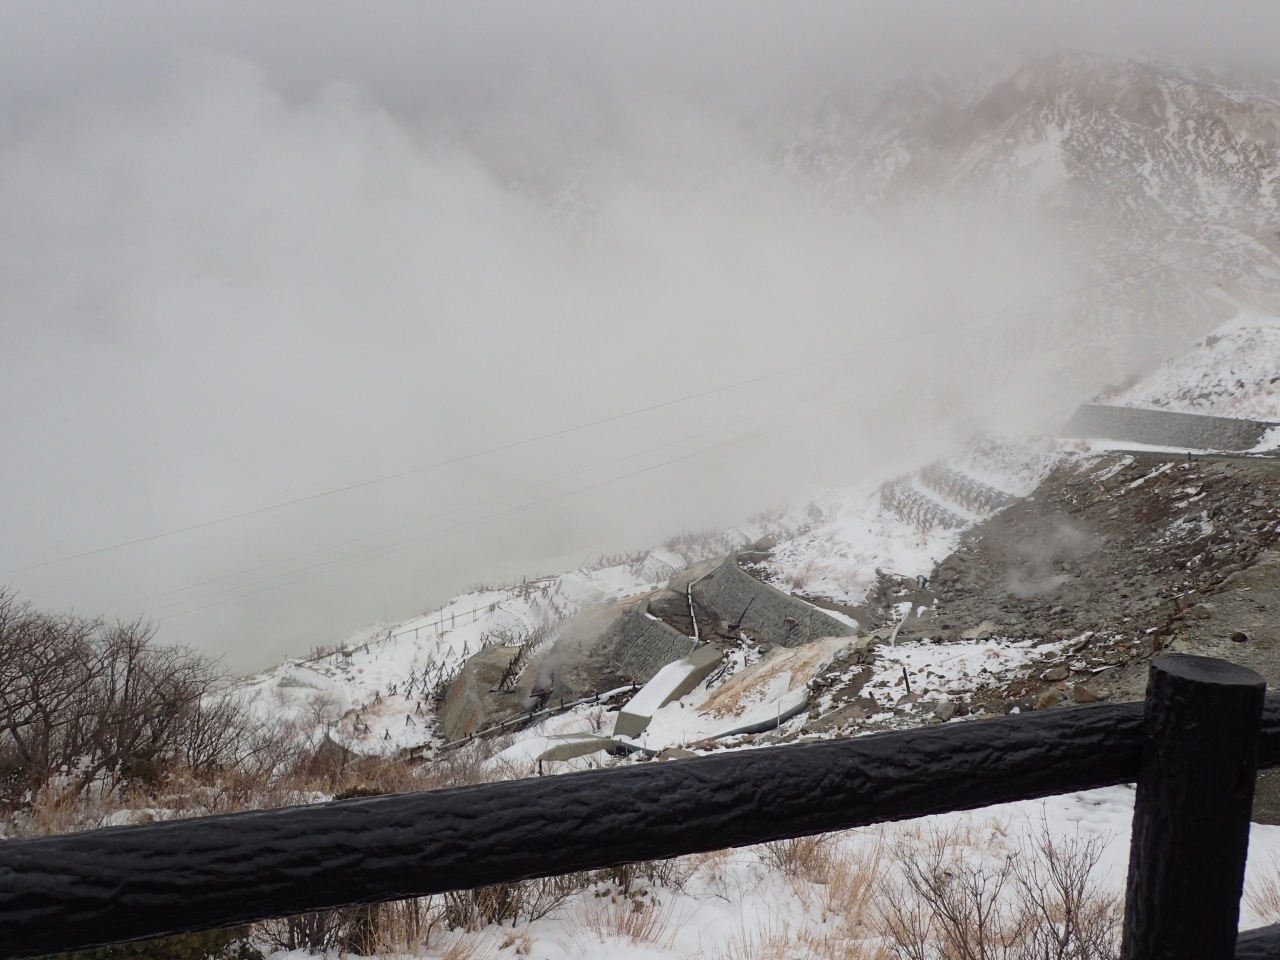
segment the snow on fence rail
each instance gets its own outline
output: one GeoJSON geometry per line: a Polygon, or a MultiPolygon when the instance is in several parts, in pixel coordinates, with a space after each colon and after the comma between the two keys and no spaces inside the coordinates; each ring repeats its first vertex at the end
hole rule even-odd
{"type": "Polygon", "coordinates": [[[1256,767],[1280,765],[1280,697],[1265,698],[1263,679],[1243,668],[1205,658],[1170,655],[1154,661],[1146,704],[1099,704],[994,719],[523,780],[0,842],[0,958],[19,958],[241,923],[354,904],[397,899],[733,847],[1132,782],[1138,782],[1122,956],[1209,960],[1280,955],[1280,926],[1235,937],[1256,767]]]}

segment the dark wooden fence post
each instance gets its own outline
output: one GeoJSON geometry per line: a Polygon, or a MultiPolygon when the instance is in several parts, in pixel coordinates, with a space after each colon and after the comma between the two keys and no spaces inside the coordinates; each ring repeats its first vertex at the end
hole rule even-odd
{"type": "Polygon", "coordinates": [[[1128,960],[1231,960],[1234,951],[1249,832],[1265,681],[1250,669],[1214,659],[1173,654],[1152,661],[1146,697],[1143,748],[1134,815],[1121,957],[1128,960]]]}

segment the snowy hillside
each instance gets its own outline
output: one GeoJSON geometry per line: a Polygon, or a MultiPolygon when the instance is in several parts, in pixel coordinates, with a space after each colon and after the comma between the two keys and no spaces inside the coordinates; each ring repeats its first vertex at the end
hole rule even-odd
{"type": "Polygon", "coordinates": [[[892,89],[866,116],[830,116],[787,145],[783,162],[828,184],[835,194],[860,205],[916,200],[922,187],[929,196],[953,197],[968,192],[991,200],[1065,209],[1082,218],[1099,214],[1105,222],[1124,227],[1271,221],[1277,209],[1277,182],[1280,178],[1280,94],[1269,83],[1246,86],[1196,74],[1167,65],[1058,52],[1020,62],[1004,73],[970,82],[936,75],[892,89]]]}
{"type": "MultiPolygon", "coordinates": [[[[926,575],[953,550],[961,531],[990,513],[953,490],[949,496],[917,473],[904,480],[917,500],[958,519],[958,527],[931,526],[886,506],[879,481],[828,492],[768,524],[748,524],[716,537],[677,537],[635,561],[457,597],[441,609],[398,624],[365,630],[323,657],[292,661],[241,682],[237,690],[263,718],[282,718],[323,729],[330,738],[356,753],[386,755],[442,742],[432,723],[437,697],[471,655],[492,644],[526,644],[531,659],[548,650],[569,618],[591,606],[655,591],[691,563],[741,548],[769,535],[774,541],[767,579],[784,592],[854,604],[862,604],[882,573],[908,578],[926,575]]],[[[805,702],[805,685],[831,657],[810,662],[783,659],[763,666],[759,654],[746,647],[730,657],[725,668],[684,698],[660,710],[640,743],[655,750],[692,743],[731,728],[771,718],[805,702]]],[[[1011,498],[1028,494],[1044,474],[1069,451],[1059,440],[985,440],[976,442],[946,461],[946,475],[1011,498]]],[[[496,762],[528,766],[533,746],[549,736],[601,733],[600,707],[586,704],[519,729],[515,745],[496,762]]],[[[1017,671],[1045,650],[1004,651],[976,650],[996,678],[1017,671]]],[[[963,685],[970,659],[958,656],[936,691],[963,685]]],[[[870,687],[891,684],[904,665],[896,657],[883,660],[870,687]]],[[[839,612],[833,617],[857,624],[839,612]]],[[[569,766],[593,765],[590,759],[569,766]]]]}
{"type": "MultiPolygon", "coordinates": [[[[824,491],[772,520],[709,537],[676,537],[631,560],[499,589],[468,593],[417,619],[365,631],[324,656],[285,663],[237,686],[259,715],[310,725],[357,755],[430,755],[464,742],[472,727],[446,748],[437,720],[443,693],[473,655],[493,645],[522,648],[521,669],[548,653],[572,617],[603,604],[629,605],[635,617],[658,621],[643,598],[666,587],[684,604],[695,627],[675,637],[697,639],[690,565],[739,552],[757,579],[854,630],[853,635],[789,647],[730,631],[719,637],[725,661],[688,692],[656,705],[642,734],[610,743],[578,756],[546,759],[558,748],[610,737],[616,713],[598,702],[567,703],[502,729],[481,762],[493,776],[524,776],[753,745],[756,734],[733,731],[775,725],[764,740],[839,735],[927,722],[967,722],[955,709],[1029,676],[1068,675],[1088,630],[1008,634],[981,617],[955,626],[943,650],[934,643],[889,641],[892,625],[931,620],[924,583],[956,549],[965,533],[1031,495],[1055,467],[1100,453],[1078,440],[985,437],[844,489],[824,491]],[[827,717],[852,717],[853,698],[834,695],[844,684],[861,697],[852,726],[822,726],[827,717]]],[[[1150,329],[1186,344],[1193,331],[1203,338],[1147,376],[1104,398],[1105,403],[1280,422],[1280,318],[1251,307],[1225,323],[1223,300],[1204,291],[1225,284],[1242,304],[1267,300],[1279,275],[1267,229],[1276,217],[1280,171],[1280,95],[1148,65],[1060,54],[1026,63],[1000,77],[967,86],[929,81],[897,89],[867,115],[818,120],[780,150],[780,163],[844,203],[870,210],[906,199],[927,203],[978,197],[996,209],[1023,206],[1053,211],[1091,237],[1098,259],[1082,268],[1090,280],[1133,275],[1122,284],[1099,286],[1043,320],[1035,336],[1089,353],[1086,366],[1110,374],[1131,372],[1124,342],[1139,343],[1150,329]],[[1168,273],[1161,265],[1194,261],[1194,270],[1168,273]]]]}
{"type": "Polygon", "coordinates": [[[1274,84],[1206,76],[1173,65],[1058,52],[1017,62],[1004,72],[973,78],[933,74],[890,90],[867,112],[829,106],[778,148],[778,165],[837,204],[877,217],[917,210],[918,229],[926,230],[941,208],[1006,224],[1010,230],[1029,220],[1053,224],[1076,252],[1074,295],[1037,306],[1027,330],[974,351],[974,363],[998,356],[1013,368],[1016,359],[1053,356],[1066,377],[1094,389],[1105,382],[1120,382],[1150,362],[1152,352],[1171,351],[1230,316],[1227,307],[1205,291],[1220,285],[1243,303],[1280,311],[1276,231],[1280,224],[1280,93],[1274,84]]]}
{"type": "Polygon", "coordinates": [[[389,627],[373,628],[351,638],[336,651],[310,660],[293,660],[242,682],[238,690],[263,717],[281,716],[329,725],[331,738],[360,753],[390,754],[431,741],[429,698],[437,685],[453,677],[466,659],[490,643],[540,641],[586,604],[620,599],[655,587],[656,583],[643,580],[626,564],[588,572],[572,571],[561,576],[509,588],[463,594],[436,611],[389,627]]]}
{"type": "MultiPolygon", "coordinates": [[[[572,615],[667,588],[692,608],[703,559],[728,553],[782,592],[820,604],[842,623],[858,624],[856,635],[824,638],[791,646],[720,637],[724,659],[690,691],[654,705],[646,728],[636,736],[611,735],[617,713],[604,703],[585,702],[522,720],[509,731],[445,748],[470,752],[485,778],[517,778],[810,739],[937,723],[964,723],[985,715],[1057,706],[1068,696],[1081,703],[1080,688],[1128,667],[1143,673],[1150,650],[1149,630],[1107,638],[1082,627],[1019,633],[1010,618],[960,620],[955,598],[911,585],[915,578],[947,579],[945,560],[980,567],[966,531],[1030,514],[1041,499],[1058,535],[1068,521],[1051,497],[1054,484],[1097,498],[1104,517],[1116,517],[1126,496],[1153,486],[1174,464],[1145,466],[1107,490],[1113,475],[1135,461],[1073,439],[981,437],[948,455],[844,489],[826,491],[769,521],[714,536],[678,537],[634,559],[506,588],[465,594],[434,613],[352,638],[342,649],[307,662],[294,661],[245,682],[241,689],[264,717],[285,715],[324,725],[328,736],[357,753],[389,755],[429,745],[425,757],[440,756],[441,738],[432,731],[433,693],[487,644],[527,643],[535,656],[549,648],[572,615]],[[926,625],[912,636],[866,619],[876,603],[901,625],[911,618],[926,625]],[[591,749],[569,756],[551,754],[580,744],[591,749]]],[[[546,915],[518,924],[448,931],[431,947],[445,955],[580,957],[832,956],[881,944],[870,922],[902,875],[904,856],[932,841],[949,856],[990,867],[1041,857],[1046,836],[1054,844],[1092,843],[1098,896],[1114,904],[1124,883],[1134,791],[1122,786],[833,835],[820,841],[821,874],[788,866],[778,845],[684,858],[637,894],[600,883],[546,915]]],[[[1248,311],[1105,402],[1218,415],[1280,420],[1280,319],[1248,311]]],[[[1241,928],[1278,921],[1280,827],[1254,824],[1241,928]]],[[[1078,575],[1072,561],[1043,571],[1054,583],[1078,575]]],[[[1126,567],[1136,565],[1128,542],[1121,545],[1126,567]]]]}
{"type": "Polygon", "coordinates": [[[1129,387],[1102,399],[1107,404],[1227,417],[1251,419],[1280,423],[1280,318],[1255,311],[1245,311],[1216,329],[1208,336],[1129,387]]]}
{"type": "MultiPolygon", "coordinates": [[[[920,526],[882,508],[880,482],[825,493],[814,500],[822,516],[803,533],[778,544],[770,564],[774,583],[781,588],[853,604],[862,603],[881,570],[903,577],[927,576],[937,563],[953,551],[963,529],[986,514],[976,512],[924,485],[916,474],[905,481],[916,497],[937,503],[963,523],[960,527],[920,526]]],[[[1029,494],[1057,461],[1069,454],[1067,444],[1048,438],[1022,439],[981,438],[947,461],[957,473],[1015,498],[1029,494]]]]}
{"type": "Polygon", "coordinates": [[[263,720],[278,718],[326,729],[328,737],[359,754],[389,755],[433,742],[432,696],[455,676],[466,659],[491,644],[521,644],[534,655],[548,647],[566,621],[589,606],[622,600],[656,589],[695,560],[738,548],[776,529],[749,524],[713,537],[674,538],[670,547],[654,548],[635,563],[616,563],[497,589],[464,593],[437,610],[403,622],[364,629],[328,653],[307,659],[295,659],[236,683],[235,690],[263,720]]]}

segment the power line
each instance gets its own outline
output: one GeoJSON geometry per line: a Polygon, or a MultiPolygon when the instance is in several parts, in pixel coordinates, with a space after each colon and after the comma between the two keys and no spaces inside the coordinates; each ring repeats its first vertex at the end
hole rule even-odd
{"type": "Polygon", "coordinates": [[[826,364],[840,361],[982,321],[999,315],[1029,308],[1221,253],[1236,246],[1259,242],[1256,237],[1250,236],[1202,253],[1159,264],[957,321],[932,326],[914,333],[778,369],[705,390],[616,414],[402,471],[249,510],[36,563],[0,571],[0,577],[31,571],[167,538],[327,498],[589,429],[774,379],[826,364]]]}
{"type": "MultiPolygon", "coordinates": [[[[819,418],[845,409],[862,399],[865,393],[856,398],[810,415],[792,419],[665,461],[526,504],[391,543],[378,546],[259,580],[155,608],[155,612],[207,599],[213,602],[172,614],[170,618],[179,617],[304,581],[371,560],[388,553],[421,543],[432,542],[473,527],[624,480],[755,438],[793,424],[819,418]],[[261,588],[244,593],[237,592],[256,586],[261,588]],[[235,595],[215,599],[226,592],[235,595]]],[[[400,530],[450,514],[517,495],[659,450],[740,425],[789,408],[793,408],[816,398],[811,397],[668,443],[475,503],[318,550],[290,559],[296,559],[400,530]]],[[[1152,306],[1161,306],[1188,299],[1198,293],[1192,292],[1157,302],[1152,306]]]]}
{"type": "MultiPolygon", "coordinates": [[[[478,507],[484,506],[590,473],[729,429],[793,408],[819,398],[811,396],[743,418],[651,447],[511,491],[404,523],[271,562],[156,594],[155,599],[180,593],[271,568],[392,533],[478,507]]],[[[289,576],[291,572],[274,575],[280,577],[289,576]]],[[[231,587],[227,590],[235,590],[241,587],[231,587]]],[[[190,601],[180,601],[170,606],[190,601]]]]}
{"type": "MultiPolygon", "coordinates": [[[[495,520],[505,518],[553,502],[606,486],[741,443],[781,428],[823,416],[844,409],[859,401],[859,398],[807,416],[795,418],[670,459],[535,501],[438,530],[365,550],[293,572],[303,575],[229,597],[224,597],[207,604],[170,615],[171,619],[287,586],[364,562],[377,556],[422,543],[431,542],[452,534],[495,520]]],[[[228,591],[219,591],[213,594],[168,605],[172,607],[211,598],[228,591]]],[[[261,582],[230,589],[235,590],[267,583],[261,582]]]]}

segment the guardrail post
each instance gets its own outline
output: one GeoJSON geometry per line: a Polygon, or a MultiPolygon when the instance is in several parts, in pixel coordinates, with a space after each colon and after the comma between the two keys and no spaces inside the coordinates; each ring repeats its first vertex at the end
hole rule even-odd
{"type": "Polygon", "coordinates": [[[1265,681],[1248,668],[1209,658],[1172,654],[1152,661],[1146,695],[1143,749],[1135,803],[1121,957],[1126,960],[1231,960],[1234,952],[1249,833],[1265,681]]]}

